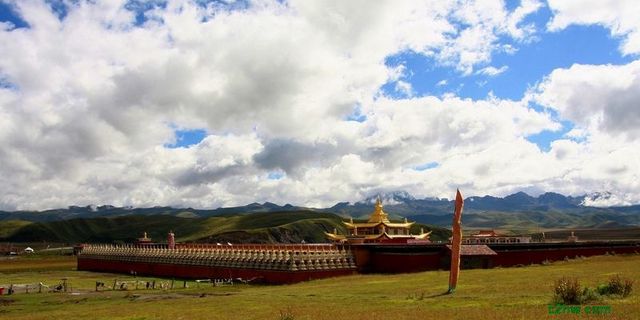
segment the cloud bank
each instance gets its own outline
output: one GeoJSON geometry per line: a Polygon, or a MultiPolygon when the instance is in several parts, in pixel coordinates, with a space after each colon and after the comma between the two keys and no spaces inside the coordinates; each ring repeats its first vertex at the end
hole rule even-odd
{"type": "MultiPolygon", "coordinates": [[[[479,74],[498,76],[509,68],[487,66],[496,52],[528,41],[539,31],[526,19],[544,5],[536,1],[525,1],[509,11],[501,1],[324,1],[253,1],[245,7],[177,1],[139,7],[128,1],[67,3],[63,14],[38,0],[8,2],[28,27],[20,28],[5,22],[0,27],[0,184],[0,209],[39,209],[94,204],[145,206],[166,205],[208,208],[266,201],[323,207],[339,201],[354,201],[381,190],[406,190],[418,196],[449,197],[458,186],[468,194],[502,195],[519,190],[554,191],[573,194],[605,190],[615,194],[618,204],[639,203],[637,158],[639,148],[638,62],[621,65],[580,65],[554,70],[519,101],[490,96],[483,99],[469,99],[450,94],[439,96],[418,94],[410,83],[400,79],[403,72],[384,63],[388,57],[405,52],[414,52],[462,75],[479,74]],[[548,152],[526,139],[530,135],[563,129],[562,120],[576,124],[572,132],[553,142],[548,152]],[[171,148],[177,129],[204,129],[208,135],[195,146],[171,148]],[[391,98],[380,88],[390,81],[403,96],[391,98]],[[418,170],[429,162],[439,165],[418,170]]],[[[551,5],[555,15],[549,27],[557,31],[571,24],[600,23],[626,39],[621,49],[625,54],[638,52],[632,43],[638,27],[619,10],[586,19],[580,8],[551,5]]]]}

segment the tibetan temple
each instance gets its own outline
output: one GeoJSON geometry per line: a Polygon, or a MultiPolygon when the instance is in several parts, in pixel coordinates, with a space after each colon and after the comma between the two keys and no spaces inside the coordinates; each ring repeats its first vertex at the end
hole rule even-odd
{"type": "Polygon", "coordinates": [[[339,235],[335,229],[333,233],[325,233],[328,240],[341,243],[348,243],[352,244],[359,243],[407,243],[411,240],[421,240],[425,243],[429,243],[429,236],[431,232],[426,233],[422,230],[420,235],[411,235],[410,229],[414,222],[408,222],[406,218],[402,223],[392,223],[388,218],[388,214],[383,211],[383,206],[381,200],[377,199],[375,204],[375,208],[367,222],[361,223],[355,223],[352,218],[349,222],[343,222],[349,231],[349,235],[339,235]]]}

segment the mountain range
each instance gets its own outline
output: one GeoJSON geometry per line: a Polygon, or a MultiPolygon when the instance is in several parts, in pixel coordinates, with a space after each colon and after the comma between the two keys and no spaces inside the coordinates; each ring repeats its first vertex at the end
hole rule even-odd
{"type": "MultiPolygon", "coordinates": [[[[23,241],[59,240],[65,242],[131,238],[146,230],[158,235],[170,229],[183,231],[181,239],[189,241],[231,239],[239,241],[285,241],[292,242],[304,240],[315,241],[321,240],[324,231],[344,228],[340,222],[349,218],[365,220],[373,209],[373,203],[379,198],[383,201],[385,210],[392,220],[410,219],[435,231],[450,227],[454,201],[448,199],[430,198],[418,199],[403,190],[375,195],[354,203],[343,202],[328,208],[306,208],[287,204],[283,206],[268,202],[250,204],[243,206],[203,210],[203,209],[165,207],[139,208],[104,206],[73,206],[63,209],[39,211],[0,211],[0,240],[23,241]],[[260,222],[257,228],[254,221],[260,222]]],[[[640,205],[617,207],[593,207],[584,205],[587,199],[593,202],[598,195],[607,197],[606,193],[572,197],[554,193],[544,193],[534,198],[522,191],[502,198],[489,196],[466,198],[462,221],[465,228],[490,228],[507,230],[534,231],[543,229],[596,228],[614,228],[640,226],[640,205]]]]}

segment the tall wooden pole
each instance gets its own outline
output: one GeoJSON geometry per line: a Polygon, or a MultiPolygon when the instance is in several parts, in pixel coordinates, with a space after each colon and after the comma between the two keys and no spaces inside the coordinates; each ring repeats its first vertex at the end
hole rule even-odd
{"type": "Polygon", "coordinates": [[[453,220],[452,225],[453,231],[451,247],[451,261],[448,293],[452,293],[455,291],[458,280],[458,277],[460,269],[460,260],[462,239],[461,222],[461,216],[463,208],[464,202],[461,194],[459,190],[457,190],[453,220]]]}

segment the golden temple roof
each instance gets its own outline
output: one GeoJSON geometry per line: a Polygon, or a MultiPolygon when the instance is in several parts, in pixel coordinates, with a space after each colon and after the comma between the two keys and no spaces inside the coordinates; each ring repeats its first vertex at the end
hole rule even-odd
{"type": "Polygon", "coordinates": [[[349,222],[343,222],[349,229],[360,228],[371,228],[376,227],[382,224],[386,227],[399,228],[410,228],[415,222],[407,222],[406,217],[404,223],[392,223],[388,218],[388,214],[383,211],[383,206],[379,197],[375,204],[375,208],[367,222],[363,223],[354,223],[352,217],[349,222]]]}
{"type": "Polygon", "coordinates": [[[349,229],[358,228],[370,228],[375,227],[381,225],[383,225],[387,227],[404,228],[410,228],[415,222],[398,223],[386,222],[377,222],[369,223],[371,222],[361,223],[357,223],[343,222],[349,229]]]}
{"type": "Polygon", "coordinates": [[[340,235],[335,233],[331,233],[325,232],[325,236],[330,240],[335,241],[340,241],[345,240],[348,238],[360,238],[368,240],[373,240],[382,238],[395,239],[407,238],[412,239],[418,239],[420,240],[425,239],[429,239],[429,235],[431,234],[431,231],[417,235],[392,235],[385,232],[384,233],[376,234],[363,235],[351,236],[340,235]]]}
{"type": "Polygon", "coordinates": [[[325,232],[325,237],[326,235],[327,239],[334,241],[338,241],[345,240],[347,236],[341,235],[334,233],[325,232]]]}
{"type": "Polygon", "coordinates": [[[351,235],[339,235],[335,229],[333,233],[325,232],[326,238],[332,241],[347,241],[353,239],[375,240],[383,238],[392,239],[411,239],[428,240],[431,232],[426,233],[422,231],[417,235],[410,234],[409,230],[415,222],[408,222],[405,217],[404,222],[396,223],[391,222],[388,218],[388,214],[384,212],[381,200],[377,198],[374,211],[367,222],[361,223],[354,222],[352,217],[349,222],[343,222],[346,227],[350,230],[351,235]],[[387,233],[387,228],[406,229],[406,234],[391,234],[387,233]],[[358,228],[369,229],[375,229],[371,235],[372,230],[365,230],[363,235],[358,233],[358,228]]]}

